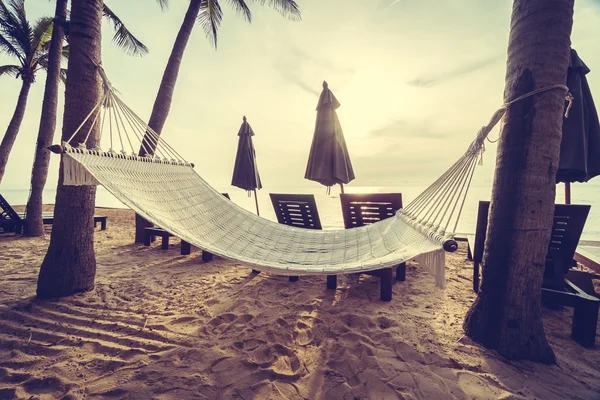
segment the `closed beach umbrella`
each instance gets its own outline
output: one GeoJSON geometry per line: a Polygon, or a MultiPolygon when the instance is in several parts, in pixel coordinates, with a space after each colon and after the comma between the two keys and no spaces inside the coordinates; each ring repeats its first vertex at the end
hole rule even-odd
{"type": "Polygon", "coordinates": [[[340,123],[335,110],[341,106],[329,88],[327,82],[323,81],[323,90],[318,101],[317,110],[316,124],[308,161],[305,175],[306,179],[316,181],[328,187],[340,183],[342,193],[344,192],[343,185],[352,181],[355,177],[340,123]]]}
{"type": "Polygon", "coordinates": [[[559,168],[557,174],[557,182],[565,182],[565,202],[570,204],[570,182],[586,182],[600,174],[600,125],[598,115],[586,77],[590,70],[580,58],[575,50],[571,49],[571,57],[567,77],[567,85],[574,98],[568,117],[563,119],[562,140],[561,144],[559,168]]]}
{"type": "Polygon", "coordinates": [[[256,195],[256,189],[261,189],[262,187],[257,165],[255,150],[253,144],[252,137],[254,133],[244,115],[242,124],[238,133],[239,139],[232,180],[232,185],[243,189],[249,192],[254,192],[257,214],[259,215],[258,201],[256,195]]]}

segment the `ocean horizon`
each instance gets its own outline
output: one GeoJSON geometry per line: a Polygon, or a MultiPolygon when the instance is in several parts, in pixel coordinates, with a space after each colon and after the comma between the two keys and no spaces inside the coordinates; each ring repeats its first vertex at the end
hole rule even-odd
{"type": "MultiPolygon", "coordinates": [[[[340,190],[339,186],[332,187],[330,195],[326,193],[326,187],[314,185],[315,186],[281,187],[266,187],[258,191],[259,215],[273,221],[277,221],[269,195],[271,193],[283,193],[314,194],[323,229],[330,229],[343,228],[343,218],[341,210],[339,196],[340,190]]],[[[600,184],[596,183],[571,184],[571,196],[573,204],[588,204],[592,206],[582,236],[583,240],[600,240],[600,184]]],[[[490,200],[492,184],[472,184],[455,233],[464,234],[475,231],[478,200],[490,200]]],[[[426,186],[408,182],[404,184],[391,186],[359,186],[345,185],[345,193],[385,193],[389,192],[402,193],[403,202],[405,206],[426,188],[426,186]]],[[[254,194],[249,196],[247,192],[232,186],[214,186],[217,191],[228,193],[232,201],[241,207],[251,212],[256,213],[254,194]]],[[[128,208],[101,186],[97,190],[96,207],[121,208],[128,208]]],[[[2,194],[11,205],[23,205],[27,203],[30,191],[26,189],[2,189],[2,194]]],[[[49,188],[44,191],[43,200],[44,204],[55,204],[56,188],[49,188]]],[[[560,183],[557,187],[556,200],[557,204],[564,203],[564,185],[560,183]]]]}

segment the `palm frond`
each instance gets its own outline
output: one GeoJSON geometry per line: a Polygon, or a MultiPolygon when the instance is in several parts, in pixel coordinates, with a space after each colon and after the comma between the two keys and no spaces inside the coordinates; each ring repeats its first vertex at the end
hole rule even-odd
{"type": "Polygon", "coordinates": [[[16,78],[19,76],[21,68],[19,66],[15,65],[2,65],[4,66],[0,66],[0,76],[5,75],[7,75],[12,76],[16,78]]]}
{"type": "Polygon", "coordinates": [[[235,11],[244,16],[247,21],[247,22],[251,23],[251,21],[252,17],[251,12],[248,6],[244,0],[229,0],[230,5],[234,8],[235,11]]]}
{"type": "Polygon", "coordinates": [[[112,23],[115,30],[115,34],[112,41],[119,47],[123,49],[127,54],[135,56],[141,56],[146,55],[149,51],[147,47],[130,32],[116,14],[105,4],[103,6],[103,15],[112,23]]]}
{"type": "MultiPolygon", "coordinates": [[[[270,7],[274,9],[284,16],[288,17],[293,20],[301,20],[301,11],[295,0],[269,0],[268,2],[270,7]]],[[[265,4],[267,0],[259,0],[261,5],[265,4]]]]}
{"type": "MultiPolygon", "coordinates": [[[[48,56],[47,54],[38,59],[37,65],[33,72],[36,73],[40,70],[46,70],[47,72],[48,66],[48,56]]],[[[61,68],[60,71],[60,78],[63,83],[66,83],[67,72],[67,68],[61,68]]]]}
{"type": "Polygon", "coordinates": [[[53,23],[53,18],[49,17],[43,17],[37,20],[33,30],[33,43],[35,46],[35,52],[38,52],[42,50],[42,48],[50,43],[54,24],[53,23]]]}
{"type": "Polygon", "coordinates": [[[18,41],[18,44],[23,47],[23,52],[27,55],[31,54],[34,48],[32,45],[33,41],[33,30],[27,18],[25,7],[25,0],[11,0],[8,5],[13,9],[13,13],[18,24],[19,30],[14,33],[19,33],[14,36],[18,41]]]}
{"type": "Polygon", "coordinates": [[[1,34],[0,35],[0,52],[4,52],[10,55],[17,57],[20,61],[22,63],[26,62],[23,56],[15,46],[6,38],[1,34]]]}
{"type": "Polygon", "coordinates": [[[168,8],[169,4],[169,0],[157,0],[158,3],[162,11],[166,11],[168,8]]]}
{"type": "Polygon", "coordinates": [[[203,0],[200,6],[200,10],[198,20],[208,38],[215,47],[217,47],[217,32],[222,19],[222,10],[219,4],[218,0],[203,0]]]}
{"type": "Polygon", "coordinates": [[[0,0],[0,34],[3,38],[1,46],[5,50],[14,55],[18,55],[22,63],[25,63],[27,56],[30,52],[31,46],[30,34],[31,30],[28,23],[23,24],[21,20],[26,19],[26,16],[18,14],[25,14],[24,6],[22,1],[13,1],[9,2],[10,9],[3,1],[0,0]]]}

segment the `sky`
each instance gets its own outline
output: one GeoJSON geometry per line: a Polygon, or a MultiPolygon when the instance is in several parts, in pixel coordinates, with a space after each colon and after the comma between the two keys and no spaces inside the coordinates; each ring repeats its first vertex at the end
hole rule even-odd
{"type": "MultiPolygon", "coordinates": [[[[252,4],[253,20],[249,25],[223,0],[224,17],[216,51],[196,25],[183,60],[171,109],[162,136],[187,160],[194,163],[197,172],[214,186],[221,188],[229,186],[237,147],[237,134],[244,114],[252,126],[260,174],[265,189],[320,185],[303,179],[315,123],[317,101],[325,79],[341,104],[338,112],[356,176],[353,186],[391,186],[406,182],[431,182],[464,153],[479,129],[502,103],[511,1],[454,0],[297,0],[302,12],[302,21],[291,21],[265,6],[252,4]]],[[[129,57],[111,43],[112,31],[106,22],[103,29],[103,67],[122,99],[146,121],[149,117],[160,80],[188,2],[172,0],[166,13],[152,0],[107,0],[107,4],[149,48],[151,53],[144,57],[129,57]]],[[[45,75],[40,73],[31,91],[26,114],[1,186],[10,189],[28,189],[41,108],[45,75]]],[[[571,44],[593,72],[587,76],[592,90],[600,98],[600,54],[597,50],[600,33],[600,0],[577,0],[571,44]]],[[[13,113],[21,82],[6,76],[0,78],[0,130],[5,130],[13,113]]],[[[474,180],[481,182],[492,181],[496,146],[488,144],[483,163],[474,180]]],[[[52,1],[26,0],[29,19],[54,13],[52,1]]],[[[47,187],[57,186],[58,157],[54,156],[47,187]]],[[[61,97],[55,143],[59,142],[64,102],[61,97]]],[[[7,57],[0,55],[0,65],[11,63],[7,57]]],[[[496,128],[490,135],[493,139],[499,134],[496,128]]]]}

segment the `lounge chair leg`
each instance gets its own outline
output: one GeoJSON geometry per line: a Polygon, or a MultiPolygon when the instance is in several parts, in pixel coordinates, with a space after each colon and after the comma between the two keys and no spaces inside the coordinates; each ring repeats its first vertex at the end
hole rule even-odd
{"type": "Polygon", "coordinates": [[[396,281],[405,281],[406,279],[406,262],[399,264],[396,269],[396,281]]]}
{"type": "Polygon", "coordinates": [[[594,347],[596,334],[596,329],[600,304],[597,300],[591,300],[584,297],[578,297],[574,310],[571,335],[574,340],[584,347],[594,347]]]}
{"type": "Polygon", "coordinates": [[[479,264],[478,262],[474,262],[473,267],[473,291],[476,293],[478,293],[479,285],[479,264]]]}
{"type": "Polygon", "coordinates": [[[101,230],[106,230],[107,228],[107,219],[105,218],[101,220],[101,230]]]}
{"type": "Polygon", "coordinates": [[[252,268],[252,273],[255,274],[259,274],[261,271],[253,269],[252,268]]]}
{"type": "Polygon", "coordinates": [[[331,289],[335,290],[337,287],[337,275],[327,275],[327,289],[331,289]]]}
{"type": "Polygon", "coordinates": [[[145,231],[144,244],[144,246],[150,246],[152,238],[151,232],[149,231],[145,231]]]}
{"type": "Polygon", "coordinates": [[[213,254],[207,251],[203,250],[202,251],[202,260],[206,262],[209,262],[213,260],[213,254]]]}
{"type": "Polygon", "coordinates": [[[386,268],[381,270],[380,296],[382,301],[392,301],[392,284],[393,268],[386,268]]]}
{"type": "Polygon", "coordinates": [[[164,250],[168,250],[169,246],[169,236],[167,235],[163,235],[162,238],[162,242],[161,249],[164,250]]]}
{"type": "Polygon", "coordinates": [[[289,282],[295,282],[299,280],[299,276],[290,276],[289,278],[289,282]]]}
{"type": "Polygon", "coordinates": [[[181,243],[181,255],[189,255],[191,252],[191,247],[190,243],[187,242],[182,240],[181,243]]]}

